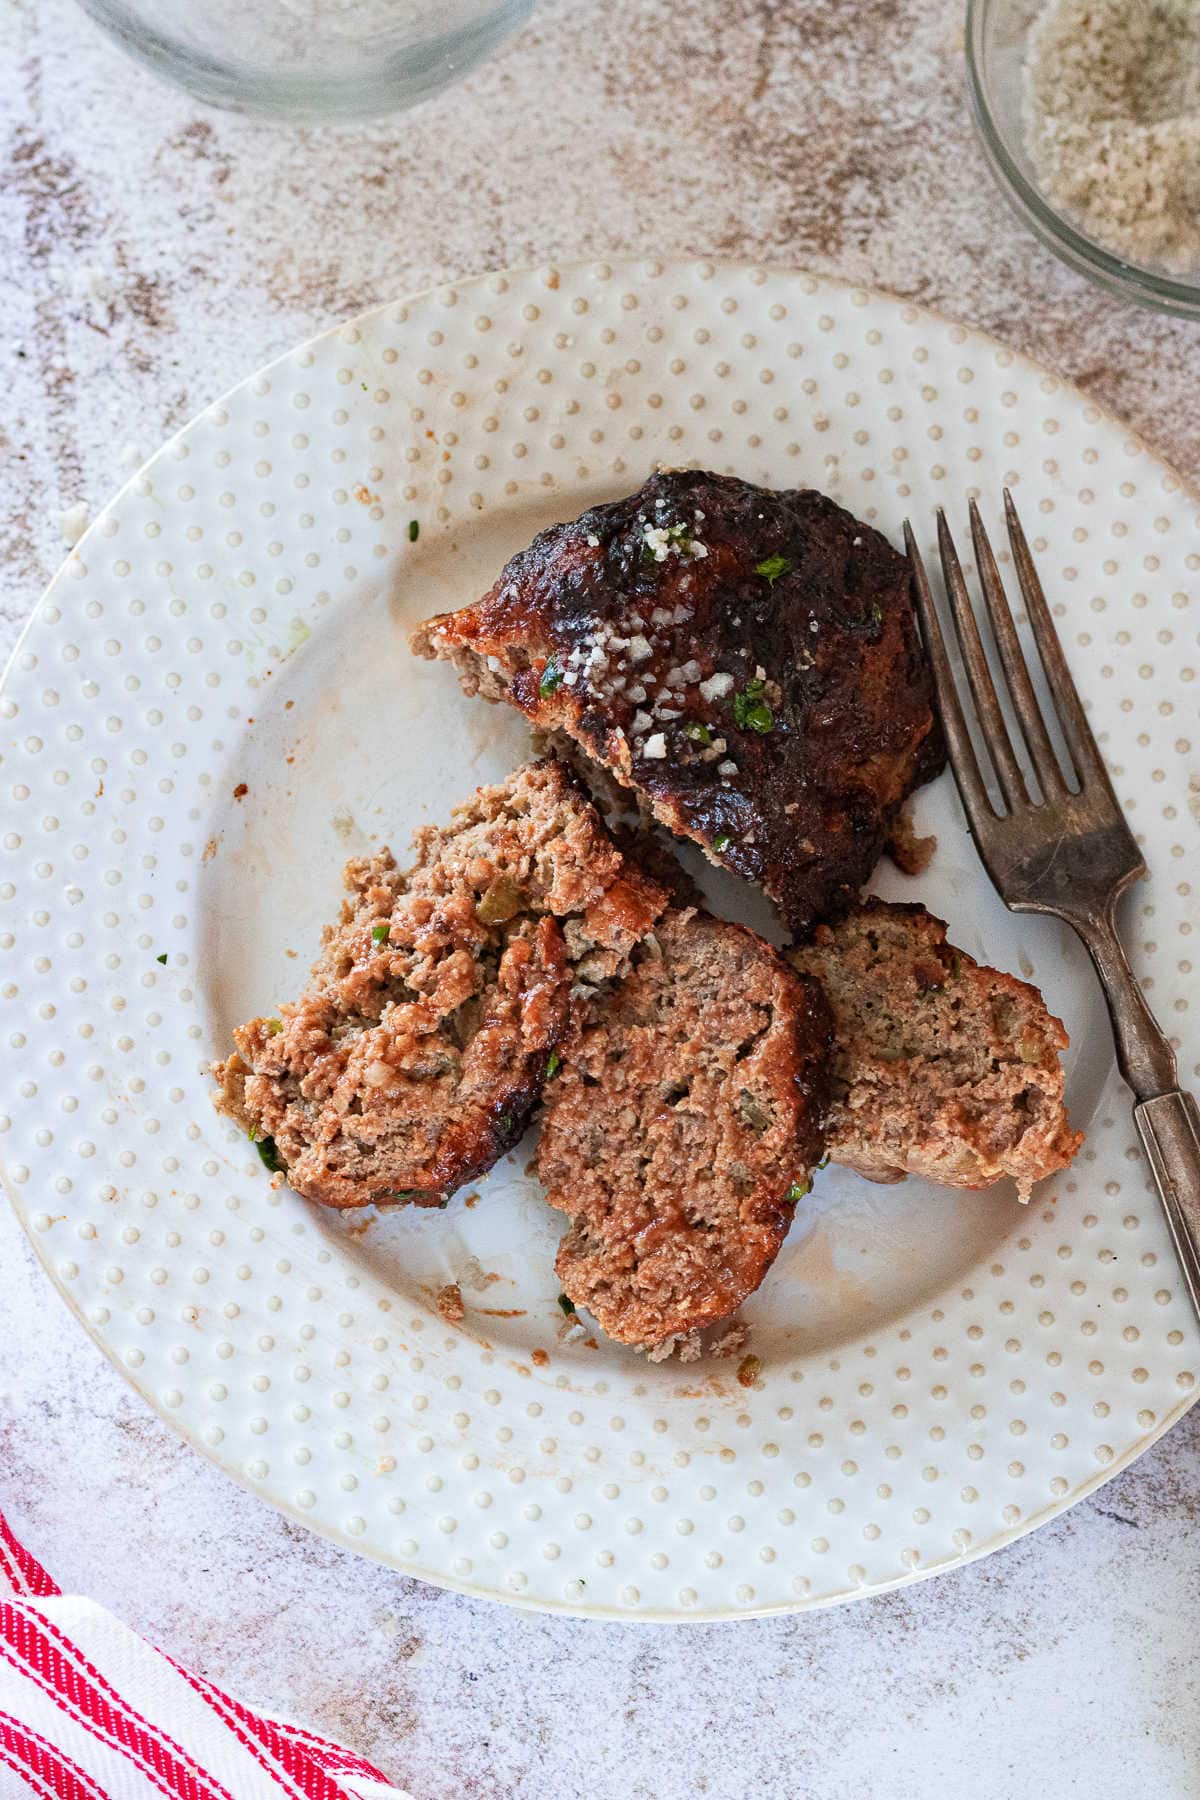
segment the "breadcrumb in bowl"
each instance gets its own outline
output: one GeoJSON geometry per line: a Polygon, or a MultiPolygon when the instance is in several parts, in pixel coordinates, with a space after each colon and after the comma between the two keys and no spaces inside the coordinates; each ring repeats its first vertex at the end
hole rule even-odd
{"type": "Polygon", "coordinates": [[[966,36],[969,88],[983,147],[999,184],[1023,222],[1069,265],[1124,298],[1179,315],[1200,318],[1200,269],[1194,257],[1200,238],[1197,202],[1195,106],[1188,98],[1189,38],[1195,30],[1194,7],[1165,0],[968,0],[966,36]],[[1180,48],[1180,80],[1159,81],[1157,44],[1180,48]],[[1171,97],[1182,89],[1182,109],[1171,97]]]}

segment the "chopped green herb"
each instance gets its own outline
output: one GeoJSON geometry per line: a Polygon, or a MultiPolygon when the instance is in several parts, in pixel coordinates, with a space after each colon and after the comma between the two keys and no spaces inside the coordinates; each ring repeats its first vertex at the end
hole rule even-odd
{"type": "Polygon", "coordinates": [[[261,1160],[268,1171],[274,1173],[283,1171],[283,1165],[279,1158],[277,1149],[274,1139],[268,1135],[258,1139],[254,1140],[261,1160]]]}
{"type": "Polygon", "coordinates": [[[362,391],[367,392],[368,388],[366,382],[360,382],[360,386],[362,391]]]}
{"type": "Polygon", "coordinates": [[[561,1065],[561,1057],[558,1049],[553,1049],[550,1053],[546,1064],[545,1077],[548,1081],[555,1075],[561,1065]]]}
{"type": "Polygon", "coordinates": [[[767,735],[774,727],[774,717],[771,707],[761,698],[765,685],[764,681],[757,678],[747,682],[744,688],[733,695],[733,718],[739,728],[752,730],[760,735],[767,735]]]}
{"type": "Polygon", "coordinates": [[[156,961],[160,964],[166,966],[168,959],[168,953],[161,953],[156,957],[156,961]]]}
{"type": "Polygon", "coordinates": [[[505,1110],[500,1113],[498,1117],[498,1126],[502,1135],[507,1136],[510,1134],[513,1128],[513,1117],[511,1111],[505,1110]]]}
{"type": "Polygon", "coordinates": [[[411,519],[408,525],[408,537],[410,542],[416,542],[419,537],[420,527],[418,519],[411,519]]]}
{"type": "Polygon", "coordinates": [[[730,842],[729,834],[722,832],[715,836],[712,843],[712,847],[715,853],[722,854],[727,848],[730,842]]]}
{"type": "Polygon", "coordinates": [[[558,1304],[565,1316],[571,1316],[575,1314],[577,1309],[575,1305],[565,1293],[561,1293],[558,1297],[558,1304]]]}
{"type": "Polygon", "coordinates": [[[281,1020],[277,1018],[271,1018],[266,1021],[268,1035],[272,1036],[281,1034],[283,1029],[281,1020]]]}
{"type": "Polygon", "coordinates": [[[689,721],[684,723],[682,728],[684,735],[692,741],[707,746],[711,745],[712,740],[710,731],[703,723],[695,721],[689,721]]]}
{"type": "Polygon", "coordinates": [[[823,1169],[829,1165],[831,1158],[827,1153],[820,1160],[816,1166],[818,1170],[823,1169]]]}
{"type": "Polygon", "coordinates": [[[780,555],[776,554],[768,557],[755,566],[755,573],[767,580],[769,585],[773,587],[776,580],[786,574],[791,568],[790,560],[780,555]]]}
{"type": "Polygon", "coordinates": [[[383,1201],[399,1202],[410,1201],[418,1198],[418,1190],[397,1190],[385,1194],[381,1197],[383,1201]]]}
{"type": "Polygon", "coordinates": [[[388,940],[390,932],[390,924],[383,922],[373,926],[371,932],[372,942],[377,945],[384,943],[388,940]]]}
{"type": "Polygon", "coordinates": [[[807,1179],[792,1182],[785,1197],[787,1202],[794,1204],[807,1195],[811,1190],[812,1184],[811,1179],[807,1179]]]}
{"type": "Polygon", "coordinates": [[[552,654],[548,659],[544,667],[539,683],[539,697],[546,697],[553,693],[561,684],[564,678],[564,673],[558,664],[556,656],[552,654]]]}
{"type": "Polygon", "coordinates": [[[883,621],[883,611],[881,606],[877,604],[871,608],[870,617],[871,623],[877,628],[881,626],[883,621]]]}

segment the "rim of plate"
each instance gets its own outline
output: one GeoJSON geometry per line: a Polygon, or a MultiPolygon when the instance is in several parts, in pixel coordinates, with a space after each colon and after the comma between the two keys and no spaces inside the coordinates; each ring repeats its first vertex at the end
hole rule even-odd
{"type": "MultiPolygon", "coordinates": [[[[1125,1470],[1188,1412],[1200,1394],[1193,1386],[1142,1435],[1126,1443],[1111,1460],[1073,1488],[981,1540],[888,1577],[762,1602],[685,1606],[627,1605],[507,1591],[485,1581],[467,1578],[354,1536],[327,1516],[315,1516],[278,1493],[268,1492],[251,1474],[203,1440],[197,1418],[173,1412],[147,1377],[122,1359],[115,1344],[93,1320],[54,1264],[50,1246],[34,1226],[31,1210],[11,1178],[8,1157],[0,1151],[0,1181],[46,1275],[85,1332],[164,1423],[244,1489],[306,1529],[395,1571],[471,1597],[497,1601],[521,1610],[632,1624],[724,1623],[825,1608],[894,1591],[979,1560],[1014,1543],[1083,1500],[1125,1470]]],[[[526,264],[430,285],[341,319],[271,358],[203,406],[113,492],[64,559],[31,610],[0,675],[0,699],[4,698],[28,639],[76,556],[96,540],[106,517],[145,480],[146,471],[195,432],[205,419],[261,379],[306,354],[401,309],[420,307],[451,290],[459,297],[499,281],[510,285],[546,276],[585,279],[602,270],[604,280],[626,270],[632,279],[662,281],[691,274],[808,284],[807,297],[827,291],[900,310],[937,329],[964,333],[964,341],[1004,355],[1012,367],[1045,381],[1087,407],[1099,423],[1119,432],[1177,485],[1180,494],[1200,506],[1200,485],[1190,481],[1137,429],[1048,366],[982,328],[900,295],[834,274],[817,274],[785,264],[714,257],[660,259],[632,256],[526,264]]],[[[899,1321],[893,1318],[880,1327],[881,1336],[899,1321]]]]}

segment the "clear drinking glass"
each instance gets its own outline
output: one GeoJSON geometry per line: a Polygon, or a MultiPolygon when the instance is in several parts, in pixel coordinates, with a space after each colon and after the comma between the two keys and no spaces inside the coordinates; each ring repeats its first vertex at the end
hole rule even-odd
{"type": "Polygon", "coordinates": [[[88,14],[139,60],[209,103],[248,113],[313,121],[376,117],[414,104],[454,82],[489,55],[530,14],[534,0],[80,0],[88,14]]]}

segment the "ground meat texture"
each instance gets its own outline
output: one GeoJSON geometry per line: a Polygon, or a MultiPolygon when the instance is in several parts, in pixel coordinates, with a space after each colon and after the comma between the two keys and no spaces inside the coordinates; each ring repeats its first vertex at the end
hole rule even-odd
{"type": "Polygon", "coordinates": [[[761,1282],[777,1253],[824,1144],[820,1123],[825,1098],[831,1022],[817,984],[794,975],[775,951],[746,929],[686,908],[673,908],[634,955],[632,974],[593,1004],[563,1053],[563,1065],[548,1090],[536,1166],[551,1204],[572,1217],[555,1264],[563,1290],[616,1340],[661,1353],[694,1331],[728,1318],[761,1282]]]}
{"type": "Polygon", "coordinates": [[[457,1187],[485,1173],[524,1134],[574,1006],[626,967],[631,953],[666,904],[667,896],[617,850],[592,805],[560,763],[527,764],[500,786],[480,789],[444,826],[416,832],[414,866],[403,874],[387,851],[346,867],[347,897],[302,994],[272,1019],[256,1018],[233,1033],[238,1053],[216,1069],[219,1108],[273,1147],[273,1156],[297,1192],[312,1200],[340,1208],[387,1202],[441,1205],[457,1187]]]}
{"type": "Polygon", "coordinates": [[[911,599],[908,566],[882,536],[815,491],[768,491],[735,478],[677,470],[653,476],[638,493],[545,531],[507,565],[493,589],[476,605],[429,620],[412,638],[417,653],[454,661],[467,692],[510,701],[553,738],[566,739],[638,798],[670,831],[700,843],[711,860],[766,888],[797,935],[852,905],[882,850],[890,822],[908,792],[942,768],[943,750],[911,599]]]}
{"type": "Polygon", "coordinates": [[[812,944],[787,953],[794,967],[821,980],[835,1021],[834,1098],[827,1121],[830,1159],[879,1181],[897,1180],[909,1172],[955,1188],[984,1188],[1009,1175],[1025,1199],[1037,1181],[1067,1166],[1083,1138],[1070,1127],[1064,1107],[1060,1053],[1069,1042],[1061,1022],[1049,1013],[1037,988],[1006,974],[982,966],[946,941],[946,925],[921,908],[873,900],[832,927],[820,927],[812,944]]]}

